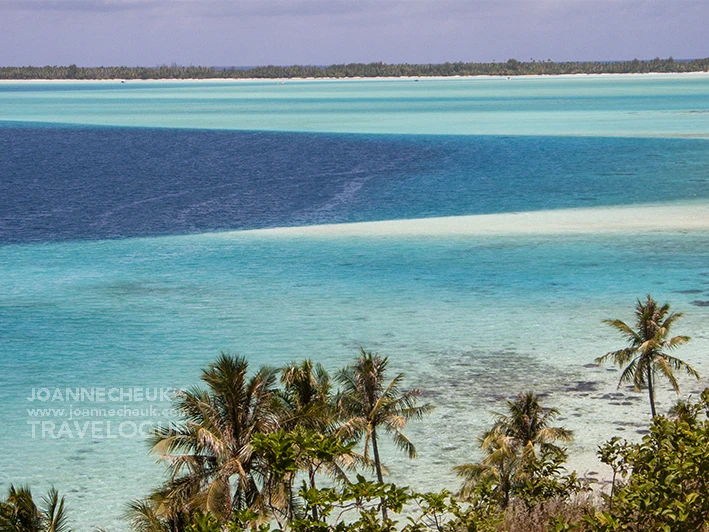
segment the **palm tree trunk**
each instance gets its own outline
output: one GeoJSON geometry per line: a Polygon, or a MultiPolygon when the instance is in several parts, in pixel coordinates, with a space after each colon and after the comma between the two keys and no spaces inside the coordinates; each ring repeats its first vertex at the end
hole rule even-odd
{"type": "MultiPolygon", "coordinates": [[[[380,460],[376,435],[376,430],[374,427],[372,430],[372,444],[375,463],[375,467],[377,475],[378,482],[383,485],[383,477],[380,460]]],[[[386,521],[388,517],[387,511],[384,498],[382,496],[381,500],[381,504],[383,520],[386,521]]]]}
{"type": "Polygon", "coordinates": [[[288,498],[287,507],[288,512],[287,515],[288,522],[292,522],[294,517],[295,512],[295,508],[293,492],[293,485],[294,475],[290,475],[288,480],[287,487],[288,491],[287,494],[288,498]]]}
{"type": "MultiPolygon", "coordinates": [[[[309,464],[308,468],[308,472],[310,487],[311,489],[315,489],[316,485],[315,474],[315,470],[312,464],[309,464]]],[[[317,508],[314,504],[311,514],[314,521],[318,521],[318,515],[317,508]]]]}
{"type": "Polygon", "coordinates": [[[510,500],[511,484],[511,479],[510,472],[505,470],[504,464],[502,464],[500,468],[500,488],[502,492],[502,508],[507,509],[509,505],[510,500]]]}
{"type": "Polygon", "coordinates": [[[656,412],[654,398],[654,392],[652,376],[652,369],[649,365],[647,370],[648,376],[648,390],[650,402],[652,418],[656,417],[656,412]]]}

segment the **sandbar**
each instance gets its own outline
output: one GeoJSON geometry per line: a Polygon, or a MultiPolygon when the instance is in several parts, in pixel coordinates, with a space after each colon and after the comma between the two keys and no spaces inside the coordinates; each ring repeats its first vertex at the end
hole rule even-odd
{"type": "Polygon", "coordinates": [[[651,233],[709,232],[709,202],[691,202],[588,208],[578,208],[538,211],[379,221],[290,227],[231,232],[226,234],[247,234],[257,236],[303,236],[342,237],[374,236],[415,237],[433,236],[556,235],[626,233],[630,234],[651,233]]]}

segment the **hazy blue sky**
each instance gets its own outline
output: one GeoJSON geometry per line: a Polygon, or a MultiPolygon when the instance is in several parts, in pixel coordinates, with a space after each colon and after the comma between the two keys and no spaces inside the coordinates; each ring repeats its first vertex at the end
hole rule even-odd
{"type": "Polygon", "coordinates": [[[319,64],[378,61],[395,62],[501,61],[514,57],[520,60],[617,59],[664,57],[709,57],[709,0],[0,0],[0,65],[42,65],[46,64],[115,65],[199,64],[204,65],[319,64]]]}

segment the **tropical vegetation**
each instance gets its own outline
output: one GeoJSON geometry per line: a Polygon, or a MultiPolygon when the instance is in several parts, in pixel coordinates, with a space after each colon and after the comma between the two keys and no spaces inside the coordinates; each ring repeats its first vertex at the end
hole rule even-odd
{"type": "Polygon", "coordinates": [[[558,409],[542,407],[538,396],[531,392],[519,394],[514,401],[507,400],[507,414],[497,414],[495,424],[479,438],[480,447],[486,457],[480,462],[455,466],[454,470],[463,480],[463,485],[459,493],[466,499],[484,494],[503,509],[507,508],[516,496],[528,501],[550,498],[555,495],[570,494],[580,490],[581,486],[575,475],[563,476],[563,465],[567,457],[566,449],[557,445],[557,442],[570,442],[574,438],[570,430],[550,425],[559,414],[558,409]]]}
{"type": "MultiPolygon", "coordinates": [[[[384,483],[383,471],[378,442],[377,429],[381,428],[391,435],[396,446],[401,449],[412,459],[416,457],[415,445],[403,434],[402,430],[412,418],[420,418],[431,411],[431,405],[425,404],[417,407],[417,399],[421,394],[421,390],[415,389],[402,392],[400,389],[404,374],[398,374],[385,386],[385,371],[389,360],[361,349],[360,356],[353,365],[348,366],[338,373],[338,379],[342,388],[338,401],[339,410],[344,419],[336,433],[349,440],[359,440],[364,436],[364,459],[368,460],[369,448],[371,444],[376,474],[379,483],[384,483]]],[[[387,509],[382,499],[382,519],[387,520],[387,509]]]]}
{"type": "Polygon", "coordinates": [[[48,494],[44,497],[39,507],[34,500],[29,487],[17,487],[10,485],[6,499],[0,502],[0,531],[5,532],[65,532],[69,530],[65,506],[64,497],[60,498],[58,492],[53,488],[49,490],[48,494]]]}
{"type": "MultiPolygon", "coordinates": [[[[419,403],[423,391],[405,387],[403,374],[387,377],[388,359],[361,348],[357,359],[331,376],[324,367],[309,360],[295,361],[279,369],[265,366],[251,371],[246,358],[222,353],[201,372],[202,385],[180,392],[174,400],[180,417],[173,426],[155,429],[150,444],[154,453],[167,467],[166,481],[146,497],[128,503],[125,518],[134,532],[510,532],[709,531],[709,387],[696,402],[679,401],[667,415],[658,415],[650,392],[653,417],[647,434],[638,444],[615,437],[599,446],[598,456],[613,472],[610,486],[591,489],[590,481],[566,470],[567,447],[574,435],[559,424],[560,410],[543,405],[541,396],[529,391],[507,400],[503,411],[495,414],[493,424],[476,440],[478,460],[452,468],[462,481],[457,491],[424,492],[385,481],[387,447],[380,446],[384,434],[411,459],[417,455],[415,445],[404,432],[409,421],[421,419],[432,410],[431,405],[419,403]]],[[[672,375],[670,370],[683,369],[696,376],[688,364],[668,356],[666,351],[686,342],[687,337],[668,337],[671,326],[681,315],[648,297],[637,303],[635,328],[615,319],[607,322],[627,336],[630,346],[604,356],[626,365],[620,381],[643,385],[653,383],[656,374],[672,375]]],[[[69,524],[63,498],[54,489],[37,505],[29,488],[12,486],[0,504],[0,532],[68,532],[69,524]]]]}
{"type": "Polygon", "coordinates": [[[625,480],[615,491],[606,508],[598,510],[585,518],[586,529],[597,531],[649,531],[696,532],[709,530],[709,445],[709,419],[709,388],[703,392],[697,403],[680,402],[669,416],[660,415],[653,418],[649,432],[639,444],[616,439],[611,442],[614,451],[610,455],[606,453],[608,445],[601,447],[599,454],[603,462],[613,466],[625,480]]]}
{"type": "Polygon", "coordinates": [[[264,79],[295,78],[413,77],[466,76],[488,75],[493,76],[585,74],[657,73],[676,73],[709,71],[709,58],[681,61],[670,57],[665,59],[581,62],[576,61],[560,62],[541,60],[520,61],[513,58],[500,62],[483,63],[467,62],[449,62],[438,64],[389,64],[380,62],[340,64],[325,66],[299,65],[285,66],[263,66],[243,68],[227,68],[196,66],[164,65],[153,67],[104,66],[96,67],[80,67],[74,64],[66,66],[0,66],[0,79],[63,79],[78,80],[101,79],[131,80],[136,79],[231,79],[260,78],[264,79]]]}
{"type": "MultiPolygon", "coordinates": [[[[280,369],[262,367],[249,377],[247,360],[242,357],[222,354],[202,372],[202,379],[207,388],[196,387],[180,392],[175,401],[181,419],[176,425],[157,428],[151,442],[153,452],[168,465],[168,480],[146,499],[133,502],[128,513],[134,529],[149,530],[152,522],[162,530],[181,530],[198,515],[208,516],[222,526],[238,514],[249,524],[275,521],[281,529],[303,515],[302,510],[306,505],[305,495],[298,491],[298,480],[302,479],[302,489],[318,492],[318,476],[337,486],[351,486],[349,474],[357,469],[374,470],[379,484],[385,483],[377,430],[391,434],[395,444],[414,457],[416,448],[403,431],[410,419],[422,417],[432,409],[428,404],[418,405],[419,389],[402,390],[403,374],[386,381],[387,358],[362,350],[356,361],[338,372],[339,391],[335,393],[332,380],[325,368],[309,360],[294,362],[280,369]],[[363,455],[354,448],[362,440],[363,455]]],[[[323,508],[311,504],[308,509],[310,520],[322,519],[323,508]]],[[[387,520],[386,496],[381,495],[379,509],[387,520]]]]}
{"type": "Polygon", "coordinates": [[[668,380],[675,392],[679,393],[679,387],[674,372],[682,370],[699,380],[700,376],[696,370],[682,360],[670,355],[668,351],[672,351],[691,340],[688,336],[679,336],[669,337],[670,331],[674,323],[681,317],[682,313],[670,312],[670,304],[659,305],[648,293],[645,301],[638,300],[635,309],[636,320],[634,328],[619,319],[610,319],[604,321],[625,336],[629,343],[627,347],[607,353],[596,359],[596,363],[600,364],[609,359],[621,367],[625,366],[619,380],[618,388],[627,383],[632,383],[636,391],[647,388],[652,416],[656,417],[655,388],[657,375],[663,376],[668,380]]]}

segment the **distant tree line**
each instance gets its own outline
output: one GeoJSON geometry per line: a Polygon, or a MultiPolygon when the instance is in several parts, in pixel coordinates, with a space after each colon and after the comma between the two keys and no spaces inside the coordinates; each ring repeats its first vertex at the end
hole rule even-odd
{"type": "Polygon", "coordinates": [[[709,71],[709,58],[680,61],[670,58],[662,59],[603,62],[559,62],[531,60],[527,62],[510,59],[505,62],[480,63],[450,62],[439,64],[389,64],[380,62],[368,63],[335,64],[328,66],[264,66],[242,69],[193,66],[165,65],[154,67],[79,67],[75,65],[32,67],[0,67],[0,79],[22,80],[27,79],[70,79],[83,80],[106,79],[209,79],[213,78],[230,79],[259,78],[263,79],[284,78],[321,78],[394,77],[471,76],[484,75],[499,76],[579,74],[674,73],[709,71]]]}

